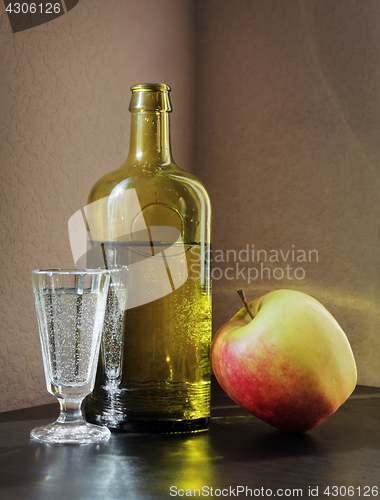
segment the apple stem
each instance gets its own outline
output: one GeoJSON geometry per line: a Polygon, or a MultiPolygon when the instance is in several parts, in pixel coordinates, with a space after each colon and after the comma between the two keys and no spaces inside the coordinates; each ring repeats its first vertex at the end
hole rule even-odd
{"type": "Polygon", "coordinates": [[[241,289],[240,288],[237,292],[243,303],[246,310],[251,318],[252,319],[254,319],[254,317],[251,312],[248,306],[248,304],[245,295],[244,291],[241,289]]]}

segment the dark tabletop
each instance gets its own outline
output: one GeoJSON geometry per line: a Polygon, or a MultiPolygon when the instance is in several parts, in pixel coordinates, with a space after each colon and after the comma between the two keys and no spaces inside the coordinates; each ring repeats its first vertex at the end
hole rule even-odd
{"type": "Polygon", "coordinates": [[[333,415],[318,427],[305,434],[291,434],[278,431],[257,419],[235,405],[213,381],[212,402],[212,418],[209,431],[196,434],[166,435],[113,434],[107,443],[98,445],[76,446],[48,446],[30,442],[29,433],[36,426],[51,422],[57,417],[58,409],[56,404],[0,413],[0,499],[112,499],[210,498],[267,498],[271,497],[304,498],[374,498],[378,496],[376,487],[380,487],[380,388],[358,387],[351,398],[333,415]]]}

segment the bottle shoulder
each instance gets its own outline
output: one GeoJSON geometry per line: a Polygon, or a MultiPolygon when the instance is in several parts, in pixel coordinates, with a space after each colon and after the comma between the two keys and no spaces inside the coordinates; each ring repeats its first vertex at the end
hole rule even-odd
{"type": "Polygon", "coordinates": [[[204,191],[208,194],[205,186],[201,180],[195,175],[191,173],[178,168],[177,170],[170,173],[169,175],[170,175],[175,179],[180,182],[198,187],[204,191]]]}
{"type": "Polygon", "coordinates": [[[183,240],[187,242],[208,242],[212,239],[210,234],[211,216],[211,205],[206,189],[196,176],[177,168],[163,169],[156,168],[155,172],[129,168],[121,168],[104,176],[96,182],[91,191],[88,200],[88,204],[94,206],[94,212],[93,220],[101,220],[105,217],[109,219],[107,224],[117,228],[117,234],[133,234],[137,227],[155,227],[160,226],[173,227],[179,230],[183,240]],[[106,203],[98,207],[97,201],[103,198],[107,198],[106,203]]]}
{"type": "Polygon", "coordinates": [[[111,195],[115,196],[120,195],[126,190],[131,189],[136,189],[137,193],[145,198],[149,193],[157,195],[158,190],[160,193],[160,198],[165,190],[169,196],[183,196],[187,198],[192,196],[203,199],[208,204],[210,203],[207,189],[199,178],[193,174],[183,170],[174,163],[163,168],[159,166],[149,165],[128,165],[124,164],[120,168],[102,176],[94,185],[89,193],[88,204],[111,195]]]}
{"type": "Polygon", "coordinates": [[[88,198],[87,203],[89,204],[98,200],[106,197],[110,195],[115,187],[119,184],[120,180],[117,174],[117,169],[104,175],[98,179],[91,189],[88,198]]]}

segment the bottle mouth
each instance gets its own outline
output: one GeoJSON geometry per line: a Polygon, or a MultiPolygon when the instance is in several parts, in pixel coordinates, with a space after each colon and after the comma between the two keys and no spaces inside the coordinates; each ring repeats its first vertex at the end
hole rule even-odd
{"type": "Polygon", "coordinates": [[[170,88],[168,85],[161,83],[144,83],[142,84],[136,84],[131,87],[132,94],[129,109],[133,113],[157,113],[170,112],[172,111],[169,95],[170,88]]]}
{"type": "Polygon", "coordinates": [[[131,91],[134,92],[147,92],[152,91],[156,92],[158,91],[165,92],[169,92],[171,89],[169,85],[162,83],[144,83],[140,84],[136,84],[131,87],[131,91]]]}

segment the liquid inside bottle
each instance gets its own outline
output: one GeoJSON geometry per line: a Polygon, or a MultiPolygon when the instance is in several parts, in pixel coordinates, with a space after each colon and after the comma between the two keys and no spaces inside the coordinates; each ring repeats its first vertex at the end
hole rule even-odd
{"type": "Polygon", "coordinates": [[[92,249],[88,251],[87,262],[88,267],[106,267],[116,272],[109,291],[102,343],[94,392],[86,399],[86,416],[89,421],[107,426],[114,430],[140,432],[193,432],[208,429],[210,413],[210,347],[211,341],[210,220],[211,216],[210,203],[206,189],[196,177],[179,169],[172,159],[169,138],[170,87],[163,84],[142,84],[133,87],[130,109],[132,117],[130,151],[128,158],[122,167],[99,180],[90,193],[86,214],[92,249]]]}

